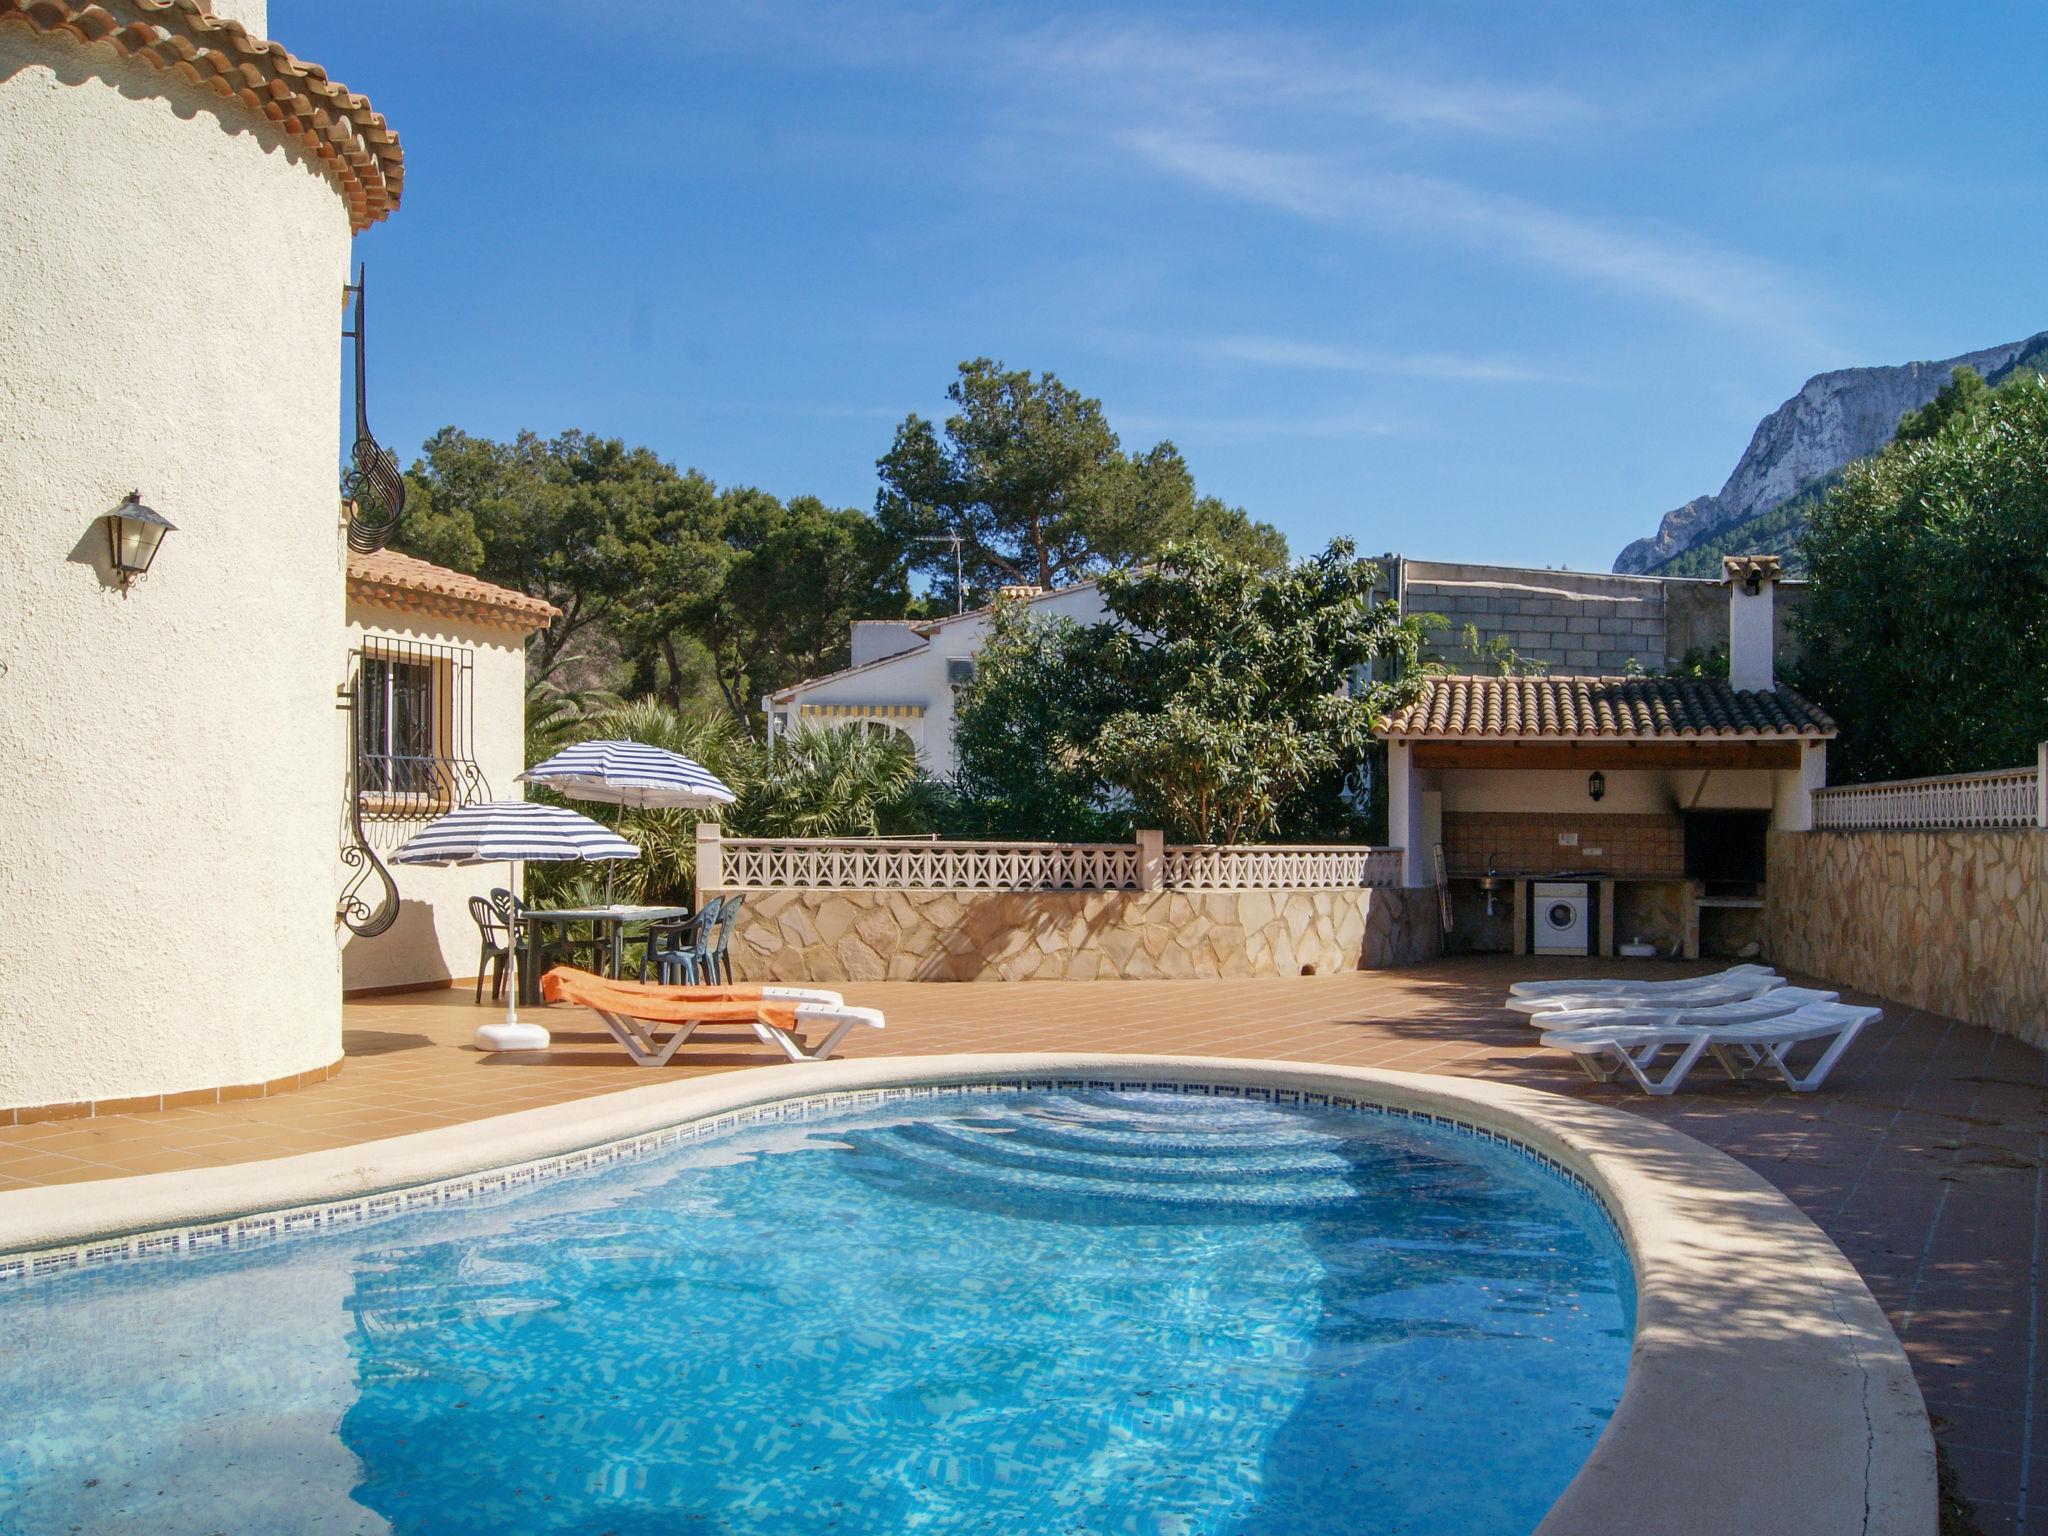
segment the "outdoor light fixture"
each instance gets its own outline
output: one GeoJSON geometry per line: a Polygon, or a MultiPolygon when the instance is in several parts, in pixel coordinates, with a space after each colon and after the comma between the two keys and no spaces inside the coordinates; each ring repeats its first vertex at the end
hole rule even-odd
{"type": "Polygon", "coordinates": [[[1587,788],[1590,799],[1596,803],[1603,799],[1606,787],[1605,777],[1602,772],[1595,770],[1589,776],[1587,783],[1587,788]]]}
{"type": "Polygon", "coordinates": [[[141,503],[139,491],[132,491],[119,507],[106,515],[112,568],[124,595],[132,583],[147,573],[165,534],[175,526],[159,513],[141,503]]]}

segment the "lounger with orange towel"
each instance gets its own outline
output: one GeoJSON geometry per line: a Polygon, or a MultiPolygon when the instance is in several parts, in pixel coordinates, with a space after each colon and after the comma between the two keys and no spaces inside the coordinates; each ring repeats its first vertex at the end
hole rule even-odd
{"type": "Polygon", "coordinates": [[[821,1060],[830,1057],[848,1032],[856,1026],[884,1027],[880,1010],[846,1005],[838,993],[808,989],[757,985],[663,986],[607,978],[571,967],[559,966],[547,972],[539,982],[544,999],[586,1007],[599,1018],[639,1066],[662,1067],[701,1024],[735,1023],[748,1025],[763,1042],[779,1047],[792,1060],[821,1060]],[[806,1047],[800,1037],[812,1025],[829,1030],[815,1046],[806,1047]]]}

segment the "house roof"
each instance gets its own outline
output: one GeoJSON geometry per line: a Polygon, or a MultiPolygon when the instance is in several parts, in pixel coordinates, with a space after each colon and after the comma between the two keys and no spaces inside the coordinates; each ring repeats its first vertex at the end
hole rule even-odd
{"type": "Polygon", "coordinates": [[[545,627],[560,611],[547,601],[391,550],[368,553],[349,552],[346,591],[349,599],[409,611],[461,619],[483,626],[514,629],[523,634],[545,627]]]}
{"type": "MultiPolygon", "coordinates": [[[[927,645],[918,645],[861,663],[792,683],[769,696],[772,703],[786,703],[809,689],[868,673],[915,656],[927,654],[927,645]]],[[[993,604],[936,619],[892,621],[857,621],[862,622],[900,622],[927,643],[941,628],[966,621],[985,617],[993,611],[993,604]]],[[[1093,579],[1047,590],[1018,600],[1033,604],[1058,598],[1097,585],[1093,579]]]]}
{"type": "Polygon", "coordinates": [[[1742,691],[1719,679],[1606,676],[1453,676],[1428,678],[1415,701],[1389,718],[1380,734],[1391,740],[1518,741],[1589,739],[1632,740],[1825,738],[1836,734],[1832,719],[1794,690],[1742,691]]]}
{"type": "Polygon", "coordinates": [[[405,167],[398,137],[365,98],[330,80],[320,66],[300,60],[279,44],[251,34],[240,22],[213,16],[200,0],[126,0],[112,11],[96,0],[0,0],[0,26],[25,25],[32,35],[66,35],[86,44],[107,43],[119,54],[174,73],[246,108],[253,116],[276,124],[334,179],[348,207],[351,227],[357,233],[387,216],[400,203],[405,167]]]}

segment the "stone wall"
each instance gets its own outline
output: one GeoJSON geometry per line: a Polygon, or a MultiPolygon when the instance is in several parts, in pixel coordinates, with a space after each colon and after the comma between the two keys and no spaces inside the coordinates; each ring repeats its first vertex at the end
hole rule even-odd
{"type": "Polygon", "coordinates": [[[1416,963],[1440,953],[1441,933],[1434,887],[1412,890],[1033,892],[857,890],[782,890],[749,893],[730,948],[737,980],[785,982],[890,979],[993,981],[1040,979],[1169,979],[1317,974],[1416,963]]]}
{"type": "Polygon", "coordinates": [[[2036,1045],[2048,1044],[2048,833],[2023,829],[1994,831],[1772,833],[1769,837],[1765,951],[1779,966],[2009,1033],[2036,1045]]]}

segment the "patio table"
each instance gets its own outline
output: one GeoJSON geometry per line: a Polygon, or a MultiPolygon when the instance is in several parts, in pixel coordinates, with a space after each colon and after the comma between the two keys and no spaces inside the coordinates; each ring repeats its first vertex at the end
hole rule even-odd
{"type": "MultiPolygon", "coordinates": [[[[595,933],[608,937],[609,959],[607,974],[618,979],[623,965],[623,929],[629,924],[687,918],[692,914],[690,907],[622,905],[553,909],[525,909],[519,917],[527,932],[523,944],[526,957],[537,956],[542,935],[549,926],[565,930],[571,923],[590,922],[595,933]]],[[[531,1005],[539,1004],[539,966],[523,959],[520,968],[520,1002],[531,1005]]]]}

